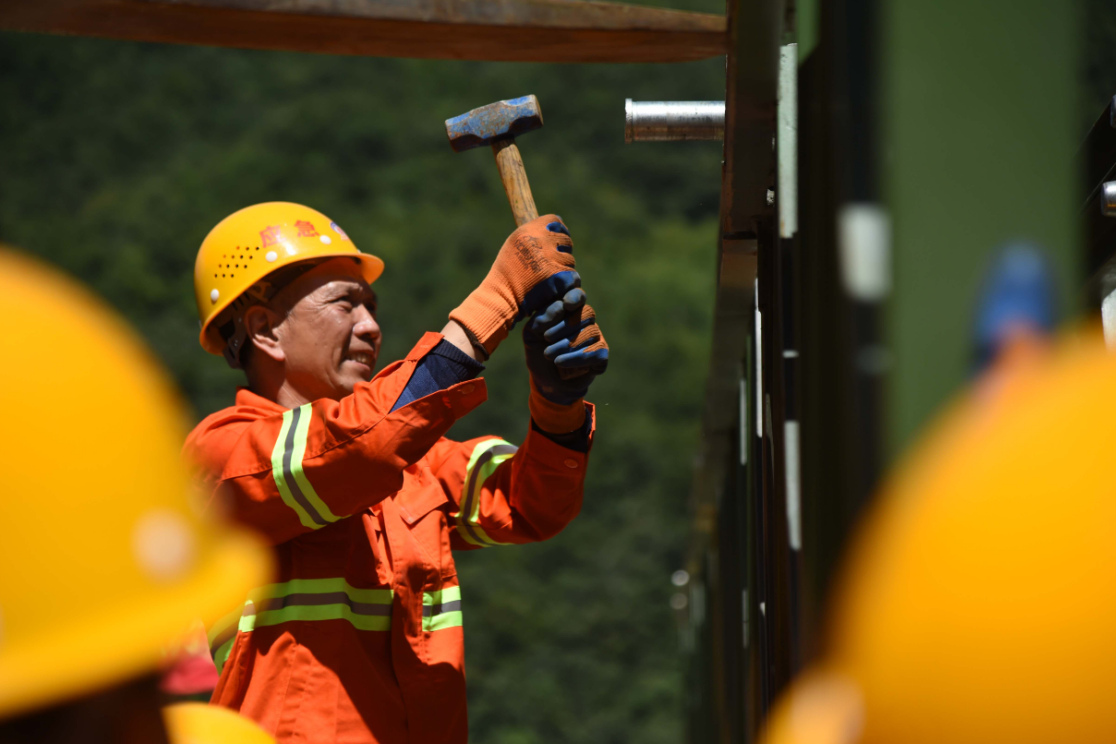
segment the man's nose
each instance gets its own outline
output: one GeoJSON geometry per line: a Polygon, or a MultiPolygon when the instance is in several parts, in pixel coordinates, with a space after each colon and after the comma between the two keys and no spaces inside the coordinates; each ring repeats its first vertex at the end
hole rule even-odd
{"type": "Polygon", "coordinates": [[[357,311],[357,321],[353,329],[354,336],[371,339],[378,339],[381,335],[381,329],[372,313],[365,306],[361,306],[357,311]]]}

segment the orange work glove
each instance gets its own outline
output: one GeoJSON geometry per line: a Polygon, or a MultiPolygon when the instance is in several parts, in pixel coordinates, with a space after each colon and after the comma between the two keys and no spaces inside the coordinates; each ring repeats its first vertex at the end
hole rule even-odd
{"type": "Polygon", "coordinates": [[[486,278],[449,316],[464,328],[473,343],[490,355],[505,338],[516,322],[545,307],[574,287],[580,286],[580,278],[576,272],[569,231],[558,216],[553,214],[541,216],[521,226],[511,234],[502,247],[486,278]]]}
{"type": "Polygon", "coordinates": [[[568,404],[556,403],[546,397],[539,389],[535,377],[530,377],[530,393],[528,401],[528,406],[531,417],[541,430],[554,434],[562,434],[576,431],[584,425],[586,414],[584,399],[580,398],[568,404]]]}

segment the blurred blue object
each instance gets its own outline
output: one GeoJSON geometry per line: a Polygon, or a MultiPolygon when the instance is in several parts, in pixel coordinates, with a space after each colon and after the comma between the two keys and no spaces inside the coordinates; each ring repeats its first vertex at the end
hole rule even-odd
{"type": "Polygon", "coordinates": [[[1052,334],[1056,324],[1056,297],[1052,266],[1041,249],[1029,244],[1021,243],[1008,246],[996,255],[988,271],[978,299],[976,316],[975,337],[974,374],[980,373],[997,357],[1007,341],[1021,332],[1043,337],[1052,334]]]}

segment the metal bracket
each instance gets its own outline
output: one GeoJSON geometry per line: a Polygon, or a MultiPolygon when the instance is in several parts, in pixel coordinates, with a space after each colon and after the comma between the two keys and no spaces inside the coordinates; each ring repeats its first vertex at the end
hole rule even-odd
{"type": "Polygon", "coordinates": [[[1102,184],[1101,203],[1101,211],[1104,216],[1109,217],[1116,217],[1116,181],[1109,181],[1102,184]]]}

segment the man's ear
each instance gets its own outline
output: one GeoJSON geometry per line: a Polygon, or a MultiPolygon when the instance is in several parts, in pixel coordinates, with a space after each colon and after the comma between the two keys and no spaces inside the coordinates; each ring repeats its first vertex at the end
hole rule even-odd
{"type": "Polygon", "coordinates": [[[255,305],[246,310],[244,316],[244,323],[248,341],[260,352],[278,363],[286,360],[279,336],[275,331],[280,321],[280,316],[270,308],[260,305],[255,305]]]}

